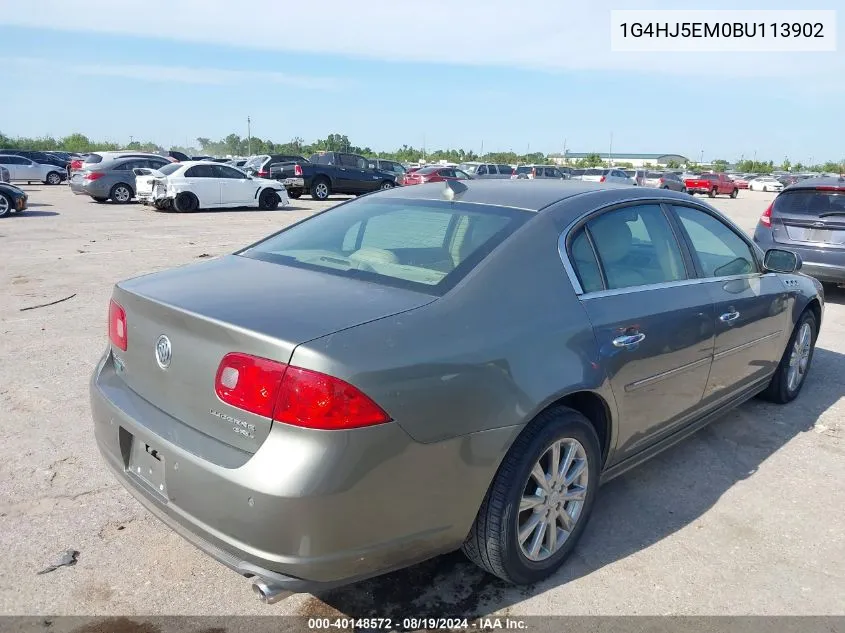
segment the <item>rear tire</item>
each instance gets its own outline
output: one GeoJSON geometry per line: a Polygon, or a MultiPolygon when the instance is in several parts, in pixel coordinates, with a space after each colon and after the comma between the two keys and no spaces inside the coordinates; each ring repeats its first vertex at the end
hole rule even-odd
{"type": "Polygon", "coordinates": [[[738,194],[738,188],[734,188],[731,193],[730,196],[730,197],[734,199],[737,198],[738,194]]]}
{"type": "Polygon", "coordinates": [[[329,182],[325,179],[319,179],[312,183],[310,194],[314,200],[323,201],[327,200],[331,194],[331,187],[329,182]]]}
{"type": "Polygon", "coordinates": [[[708,196],[711,198],[715,198],[717,194],[717,191],[715,187],[708,192],[708,196]]]}
{"type": "Polygon", "coordinates": [[[763,187],[762,191],[764,192],[768,192],[768,188],[767,186],[763,186],[763,187]]]}
{"type": "Polygon", "coordinates": [[[792,401],[799,395],[811,366],[818,329],[815,314],[808,308],[801,316],[793,331],[777,369],[765,391],[760,394],[762,398],[778,404],[785,404],[792,401]]]}
{"type": "Polygon", "coordinates": [[[50,171],[47,175],[45,182],[45,184],[53,185],[53,186],[61,184],[62,180],[61,174],[54,171],[50,171]]]}
{"type": "Polygon", "coordinates": [[[542,413],[530,423],[513,444],[499,468],[483,501],[476,519],[462,548],[466,557],[486,571],[512,584],[530,584],[544,579],[556,572],[574,548],[587,523],[598,491],[601,456],[600,444],[594,428],[584,416],[570,408],[558,407],[542,413]],[[557,468],[552,466],[555,444],[559,447],[557,468]],[[550,478],[549,473],[564,470],[563,476],[550,478]]]}
{"type": "Polygon", "coordinates": [[[380,190],[388,190],[394,188],[395,185],[392,182],[388,181],[384,181],[380,186],[380,190]]]}
{"type": "Polygon", "coordinates": [[[259,208],[263,210],[273,210],[277,209],[280,203],[280,196],[272,189],[264,189],[259,196],[259,208]]]}
{"type": "Polygon", "coordinates": [[[3,193],[0,193],[0,217],[4,217],[12,213],[15,208],[14,202],[10,197],[3,193]]]}
{"type": "Polygon", "coordinates": [[[184,213],[196,211],[199,207],[199,202],[196,196],[190,192],[181,192],[173,198],[172,207],[176,212],[184,213]]]}
{"type": "Polygon", "coordinates": [[[301,191],[288,191],[288,197],[292,199],[298,199],[301,197],[302,193],[301,191]]]}
{"type": "Polygon", "coordinates": [[[134,194],[131,187],[129,185],[122,183],[118,183],[112,187],[109,197],[112,201],[118,204],[126,204],[130,202],[134,194]]]}

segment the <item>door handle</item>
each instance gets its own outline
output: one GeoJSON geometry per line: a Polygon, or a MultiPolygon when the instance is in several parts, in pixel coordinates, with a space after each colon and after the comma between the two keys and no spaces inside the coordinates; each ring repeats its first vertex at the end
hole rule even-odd
{"type": "Polygon", "coordinates": [[[732,311],[721,315],[719,318],[722,322],[731,322],[740,317],[740,313],[736,311],[732,311]]]}
{"type": "Polygon", "coordinates": [[[625,335],[615,338],[612,342],[615,347],[624,348],[630,348],[642,342],[645,338],[645,334],[641,333],[625,335]]]}

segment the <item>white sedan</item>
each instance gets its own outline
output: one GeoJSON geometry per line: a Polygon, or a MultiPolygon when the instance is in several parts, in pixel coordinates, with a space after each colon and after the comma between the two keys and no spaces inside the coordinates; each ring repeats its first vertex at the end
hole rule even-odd
{"type": "Polygon", "coordinates": [[[762,177],[753,179],[748,182],[748,188],[753,191],[761,191],[766,192],[770,191],[775,192],[779,192],[784,189],[784,185],[773,177],[762,177]]]}
{"type": "Polygon", "coordinates": [[[283,184],[275,180],[251,177],[235,167],[207,161],[188,161],[165,165],[157,170],[138,168],[134,170],[136,177],[136,195],[141,204],[154,206],[160,210],[172,209],[181,212],[188,212],[203,209],[249,207],[272,210],[289,204],[289,198],[283,184]]]}
{"type": "Polygon", "coordinates": [[[637,182],[620,169],[612,168],[591,168],[585,170],[583,175],[578,178],[583,181],[588,181],[605,183],[605,182],[637,186],[637,182]]]}

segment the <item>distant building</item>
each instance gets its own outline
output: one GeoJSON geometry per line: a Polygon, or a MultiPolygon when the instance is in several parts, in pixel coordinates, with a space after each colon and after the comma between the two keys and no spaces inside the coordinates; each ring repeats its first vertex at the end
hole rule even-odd
{"type": "Polygon", "coordinates": [[[647,164],[665,166],[671,162],[675,162],[682,166],[691,162],[686,156],[675,154],[640,154],[589,152],[585,153],[571,152],[568,151],[564,154],[554,154],[550,155],[550,159],[557,164],[564,164],[586,158],[594,154],[598,154],[604,162],[623,163],[629,163],[636,167],[642,167],[647,164]]]}

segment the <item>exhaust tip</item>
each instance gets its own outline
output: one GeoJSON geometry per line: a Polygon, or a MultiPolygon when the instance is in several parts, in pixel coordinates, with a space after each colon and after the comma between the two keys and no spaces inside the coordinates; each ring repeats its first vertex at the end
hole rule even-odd
{"type": "Polygon", "coordinates": [[[264,604],[273,604],[285,598],[290,592],[276,585],[269,583],[262,579],[258,578],[253,580],[252,587],[253,591],[264,604]]]}

